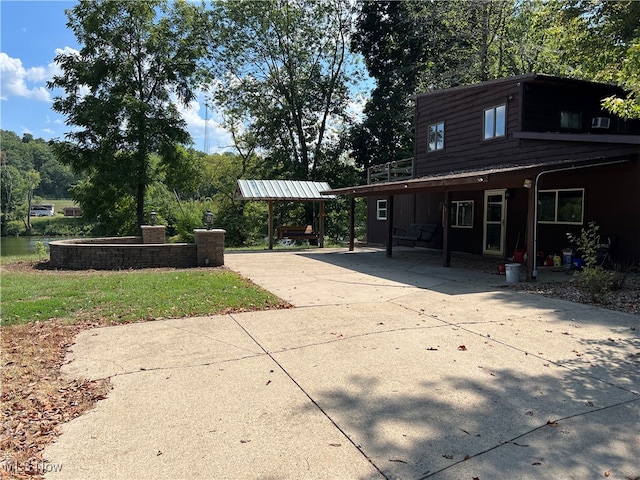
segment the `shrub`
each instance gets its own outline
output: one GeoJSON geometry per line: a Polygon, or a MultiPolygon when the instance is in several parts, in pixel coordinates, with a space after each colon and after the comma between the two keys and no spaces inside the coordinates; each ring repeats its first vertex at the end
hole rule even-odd
{"type": "Polygon", "coordinates": [[[599,227],[596,223],[592,221],[587,228],[583,228],[578,236],[568,233],[567,238],[576,245],[584,261],[584,266],[578,277],[577,286],[591,301],[604,304],[608,303],[610,299],[610,292],[613,290],[618,290],[622,288],[626,278],[626,274],[620,269],[610,271],[597,264],[597,255],[600,238],[598,234],[599,227]]]}

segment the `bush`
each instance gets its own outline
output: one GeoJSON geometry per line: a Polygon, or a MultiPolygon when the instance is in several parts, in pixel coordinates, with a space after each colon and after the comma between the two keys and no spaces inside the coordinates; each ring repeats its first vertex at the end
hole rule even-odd
{"type": "Polygon", "coordinates": [[[608,270],[597,264],[597,255],[600,238],[598,234],[599,226],[594,222],[590,222],[587,229],[583,228],[579,236],[568,233],[567,236],[569,240],[575,243],[585,263],[583,268],[578,277],[577,286],[591,301],[603,304],[610,303],[610,291],[622,289],[627,275],[619,268],[612,271],[608,270]]]}

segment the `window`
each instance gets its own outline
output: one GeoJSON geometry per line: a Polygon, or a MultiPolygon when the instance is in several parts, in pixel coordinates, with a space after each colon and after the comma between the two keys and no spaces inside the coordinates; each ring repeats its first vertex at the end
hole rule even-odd
{"type": "Polygon", "coordinates": [[[505,136],[506,132],[506,105],[501,105],[484,110],[484,124],[483,139],[491,139],[505,136]]]}
{"type": "Polygon", "coordinates": [[[473,228],[473,215],[474,201],[451,201],[451,226],[459,228],[473,228]]]}
{"type": "Polygon", "coordinates": [[[560,114],[560,125],[562,129],[567,129],[580,130],[582,127],[582,116],[580,112],[575,112],[564,110],[560,114]]]}
{"type": "Polygon", "coordinates": [[[387,220],[387,200],[378,200],[377,203],[377,220],[387,220]]]}
{"type": "Polygon", "coordinates": [[[573,190],[547,190],[539,192],[538,201],[538,221],[542,223],[558,223],[583,224],[584,196],[584,189],[575,189],[573,190]]]}
{"type": "Polygon", "coordinates": [[[428,151],[435,151],[444,149],[444,122],[440,122],[429,126],[428,139],[428,151]]]}

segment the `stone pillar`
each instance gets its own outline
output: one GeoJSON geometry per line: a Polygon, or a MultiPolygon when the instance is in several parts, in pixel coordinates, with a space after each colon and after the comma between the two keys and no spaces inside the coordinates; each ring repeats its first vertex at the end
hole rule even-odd
{"type": "Polygon", "coordinates": [[[212,267],[224,265],[224,238],[226,231],[222,229],[213,229],[211,230],[199,229],[194,230],[197,253],[197,267],[212,266],[212,267]]]}
{"type": "Polygon", "coordinates": [[[145,225],[141,226],[142,236],[142,244],[165,244],[165,226],[161,225],[158,226],[145,225]]]}

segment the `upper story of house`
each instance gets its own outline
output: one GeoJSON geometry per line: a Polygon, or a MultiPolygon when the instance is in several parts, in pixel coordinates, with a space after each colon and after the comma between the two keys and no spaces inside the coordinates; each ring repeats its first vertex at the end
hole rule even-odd
{"type": "Polygon", "coordinates": [[[600,102],[610,95],[625,96],[625,92],[616,86],[531,73],[524,75],[415,95],[415,135],[414,158],[385,180],[408,178],[402,171],[414,178],[447,173],[495,167],[526,166],[547,162],[570,160],[583,160],[629,156],[636,160],[640,151],[640,120],[624,120],[603,109],[600,102]]]}

